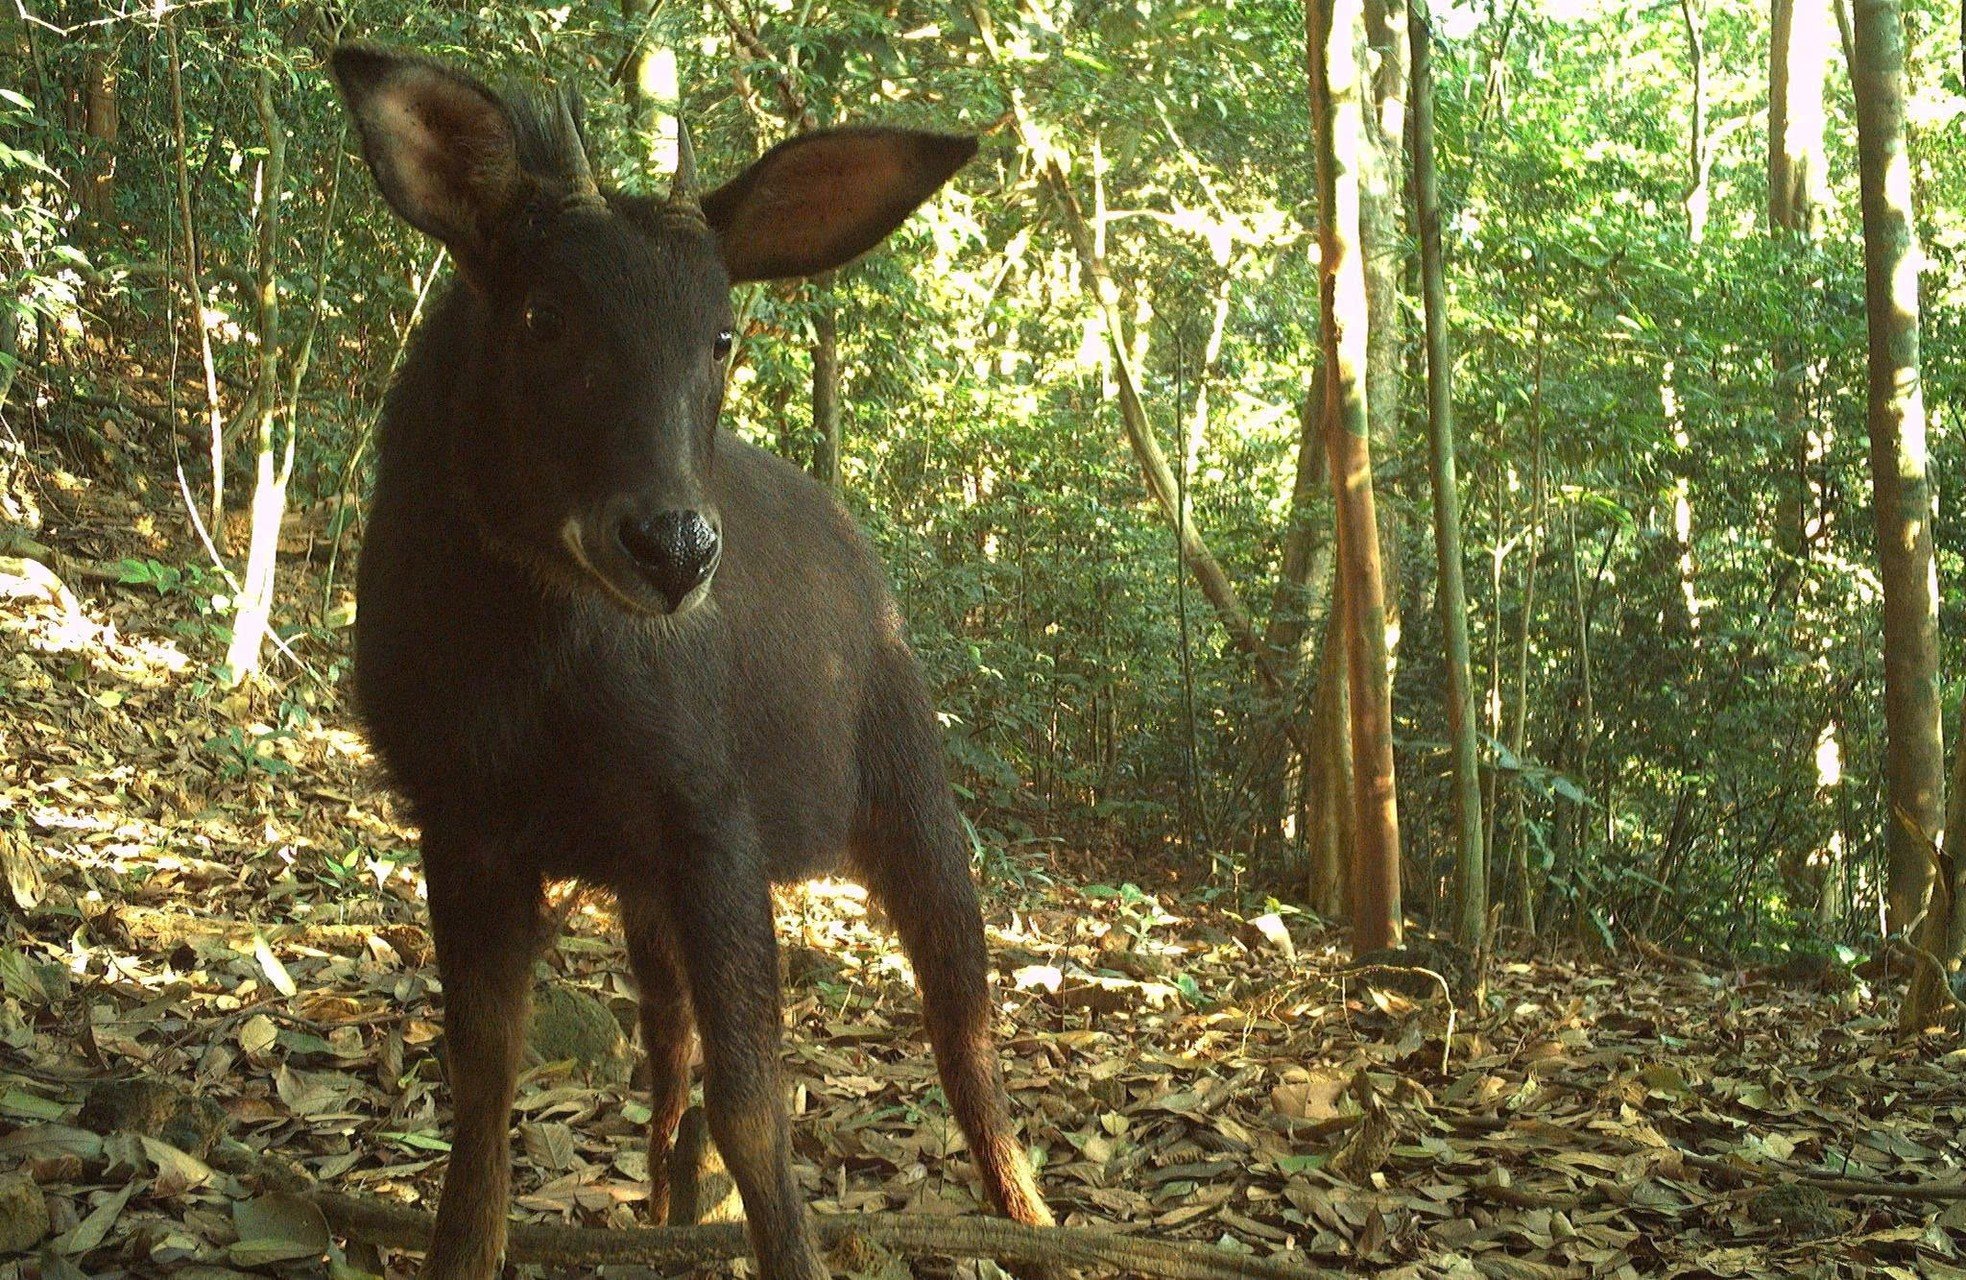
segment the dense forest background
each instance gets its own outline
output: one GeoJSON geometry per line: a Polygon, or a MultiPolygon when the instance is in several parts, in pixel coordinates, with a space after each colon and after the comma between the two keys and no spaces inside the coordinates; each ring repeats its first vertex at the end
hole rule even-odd
{"type": "MultiPolygon", "coordinates": [[[[1204,0],[628,0],[543,6],[422,0],[16,0],[0,13],[0,1280],[413,1276],[457,1131],[418,833],[366,747],[349,691],[354,585],[383,391],[452,266],[378,197],[326,68],[348,38],[419,49],[498,84],[578,88],[596,164],[638,191],[669,185],[682,120],[711,182],[796,132],[867,120],[981,135],[981,154],[874,254],[823,279],[740,289],[724,421],[830,484],[878,542],[932,685],[982,884],[996,1039],[1013,1116],[1059,1228],[1004,1253],[924,1045],[911,965],[860,886],[826,878],[775,896],[795,1177],[845,1276],[965,1278],[1093,1236],[1128,1275],[1477,1277],[1966,1275],[1966,1095],[1960,1091],[1966,894],[1966,44],[1951,0],[1204,0]]],[[[701,1268],[745,1252],[739,1233],[628,1238],[651,1209],[651,1075],[630,1050],[643,997],[604,895],[565,897],[562,932],[541,954],[515,1107],[510,1251],[518,1275],[594,1274],[597,1258],[701,1268]]]]}
{"type": "MultiPolygon", "coordinates": [[[[284,483],[285,523],[258,696],[203,753],[210,771],[278,767],[278,738],[339,708],[371,433],[384,384],[442,261],[382,205],[357,160],[321,56],[336,38],[371,37],[440,54],[495,79],[560,81],[582,89],[596,155],[631,189],[665,183],[674,148],[674,85],[706,174],[719,178],[796,129],[867,119],[986,134],[982,156],[886,249],[824,281],[748,291],[726,421],[832,480],[879,541],[931,676],[988,874],[1054,879],[1090,857],[1125,878],[1252,893],[1337,916],[1347,909],[1327,795],[1333,538],[1320,450],[1319,203],[1303,7],[1289,2],[998,5],[989,42],[963,7],[840,0],[530,6],[443,4],[259,5],[241,1],[117,9],[90,2],[28,4],[0,32],[0,472],[11,547],[185,602],[170,637],[212,699],[261,657],[231,644],[247,582],[253,496],[284,483]],[[1166,508],[1144,483],[1124,404],[1134,393],[1196,531],[1268,648],[1259,664],[1184,564],[1166,508]],[[120,529],[79,522],[71,499],[88,488],[138,498],[120,529]],[[1101,281],[1084,269],[1077,231],[1095,238],[1101,281]]],[[[1805,233],[1771,234],[1769,6],[1497,0],[1434,13],[1434,98],[1488,880],[1500,921],[1555,939],[1721,949],[1873,939],[1883,927],[1887,822],[1880,589],[1865,430],[1865,307],[1848,13],[1818,7],[1823,152],[1805,233]]],[[[1418,258],[1397,146],[1365,181],[1374,313],[1372,432],[1385,571],[1407,911],[1444,927],[1453,893],[1454,812],[1430,507],[1418,258]]],[[[1947,730],[1958,724],[1966,614],[1966,135],[1958,31],[1946,6],[1904,6],[1911,194],[1924,251],[1923,347],[1947,730]]],[[[1404,130],[1403,17],[1396,39],[1366,36],[1374,119],[1404,130]]]]}

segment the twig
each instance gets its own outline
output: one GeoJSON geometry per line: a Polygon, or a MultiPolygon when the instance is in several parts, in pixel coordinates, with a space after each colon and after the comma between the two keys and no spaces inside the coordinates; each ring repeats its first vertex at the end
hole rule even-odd
{"type": "MultiPolygon", "coordinates": [[[[986,1257],[1016,1266],[1101,1267],[1163,1280],[1338,1280],[1338,1273],[1282,1260],[1242,1255],[1208,1244],[1128,1236],[1088,1228],[1031,1226],[993,1218],[877,1213],[814,1216],[818,1240],[829,1249],[854,1239],[906,1256],[986,1257]]],[[[750,1247],[743,1224],[607,1229],[513,1223],[508,1231],[508,1262],[581,1267],[632,1264],[678,1269],[750,1254],[750,1247]]],[[[377,1246],[413,1250],[426,1248],[434,1218],[425,1212],[331,1192],[317,1192],[311,1197],[337,1231],[377,1246]]]]}
{"type": "Polygon", "coordinates": [[[771,70],[787,115],[801,132],[810,132],[816,128],[816,122],[806,97],[795,82],[792,70],[769,49],[755,29],[742,21],[727,0],[716,0],[717,7],[725,19],[733,37],[755,61],[766,66],[771,70]]]}

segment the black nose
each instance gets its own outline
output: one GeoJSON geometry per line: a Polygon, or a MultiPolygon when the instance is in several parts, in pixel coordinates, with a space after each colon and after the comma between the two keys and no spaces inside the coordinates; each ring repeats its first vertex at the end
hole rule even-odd
{"type": "Polygon", "coordinates": [[[669,510],[645,518],[629,517],[623,520],[618,532],[620,544],[651,584],[664,595],[672,611],[712,574],[718,559],[720,540],[717,530],[695,510],[669,510]]]}

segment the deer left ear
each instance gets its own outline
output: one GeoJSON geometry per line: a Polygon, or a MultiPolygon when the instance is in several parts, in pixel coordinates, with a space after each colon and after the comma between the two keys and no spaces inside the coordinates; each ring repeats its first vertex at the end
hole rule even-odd
{"type": "Polygon", "coordinates": [[[700,199],[704,215],[716,236],[732,283],[811,275],[843,265],[876,246],[977,152],[974,137],[863,127],[802,135],[781,143],[736,178],[700,199]]]}
{"type": "Polygon", "coordinates": [[[360,136],[363,154],[386,200],[404,220],[441,240],[468,270],[490,256],[502,227],[525,191],[513,118],[502,100],[479,82],[431,60],[357,42],[335,49],[332,66],[360,136]]]}

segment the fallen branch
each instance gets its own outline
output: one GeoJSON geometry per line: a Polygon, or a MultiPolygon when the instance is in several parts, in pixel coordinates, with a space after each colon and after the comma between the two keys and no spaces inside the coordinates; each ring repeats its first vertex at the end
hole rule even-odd
{"type": "MultiPolygon", "coordinates": [[[[0,557],[10,557],[38,565],[58,579],[113,583],[121,581],[122,571],[119,566],[101,563],[70,555],[38,542],[23,531],[0,526],[0,557]]],[[[30,574],[34,571],[17,567],[14,572],[30,574]]],[[[57,581],[55,586],[65,593],[67,588],[57,581]]],[[[70,608],[72,599],[63,605],[70,608]]]]}
{"type": "MultiPolygon", "coordinates": [[[[0,578],[13,579],[25,585],[29,594],[37,592],[55,604],[66,614],[73,615],[80,612],[80,602],[57,574],[41,561],[28,558],[0,555],[0,578]]],[[[11,586],[6,589],[6,594],[17,594],[11,586]]]]}
{"type": "Polygon", "coordinates": [[[1788,1164],[1761,1166],[1745,1164],[1725,1159],[1680,1152],[1681,1157],[1690,1165],[1705,1170],[1739,1176],[1747,1180],[1772,1184],[1783,1178],[1792,1178],[1825,1192],[1844,1195],[1938,1202],[1966,1201],[1966,1183],[1895,1183],[1876,1179],[1850,1178],[1788,1164]]]}
{"type": "Polygon", "coordinates": [[[1736,1158],[1706,1156],[1673,1147],[1661,1148],[1617,1135],[1585,1130],[1536,1117],[1465,1116],[1450,1120],[1451,1127],[1462,1132],[1496,1134],[1525,1129],[1546,1131],[1553,1137],[1569,1137],[1581,1145],[1602,1147],[1637,1154],[1656,1154],[1674,1157],[1690,1167],[1762,1185],[1775,1185],[1787,1180],[1803,1182],[1828,1194],[1932,1202],[1966,1201],[1966,1182],[1934,1182],[1906,1183],[1843,1176],[1791,1163],[1755,1164],[1736,1158]]]}
{"type": "MultiPolygon", "coordinates": [[[[1164,1280],[1338,1280],[1338,1273],[1281,1260],[1243,1255],[1202,1243],[1136,1237],[1074,1227],[1035,1227],[994,1218],[875,1213],[815,1216],[814,1224],[820,1244],[830,1249],[854,1239],[905,1256],[986,1257],[1012,1266],[1098,1267],[1164,1280]]],[[[512,1223],[508,1234],[508,1262],[571,1267],[632,1264],[680,1269],[748,1255],[751,1249],[742,1224],[616,1229],[512,1223]]],[[[433,1223],[432,1214],[337,1193],[317,1192],[311,1197],[336,1231],[376,1246],[416,1251],[427,1247],[433,1223]]]]}

